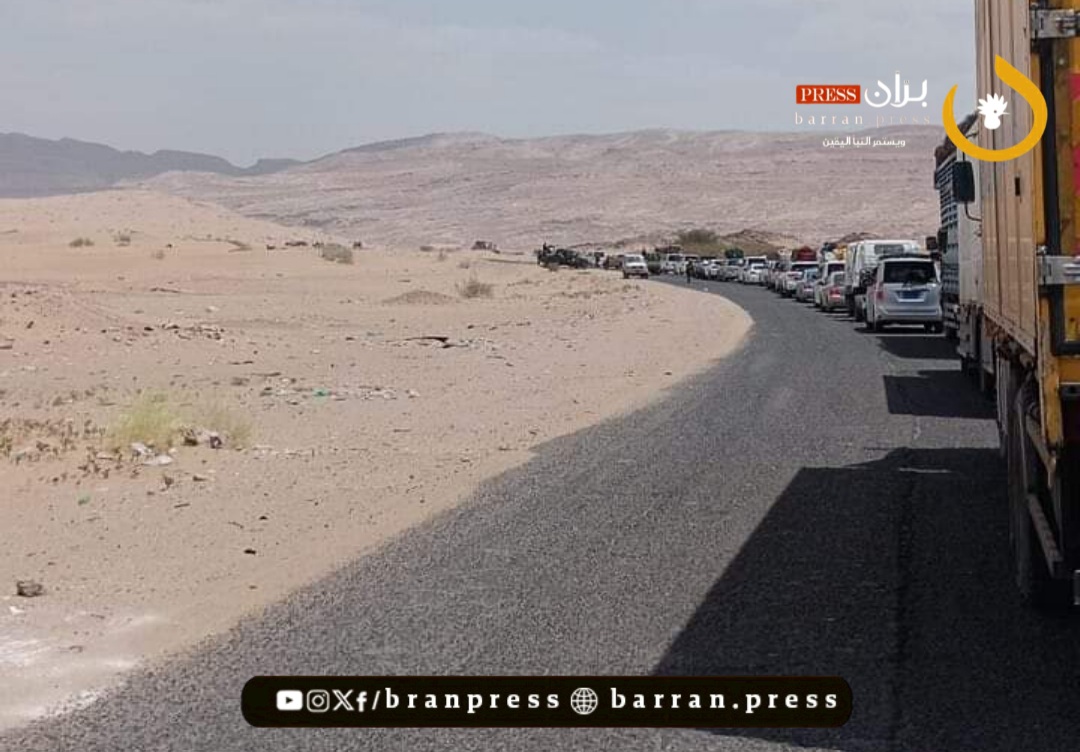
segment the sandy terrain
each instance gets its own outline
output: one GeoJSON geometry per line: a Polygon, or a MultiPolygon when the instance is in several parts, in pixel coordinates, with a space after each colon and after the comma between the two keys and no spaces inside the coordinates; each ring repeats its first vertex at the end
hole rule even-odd
{"type": "Polygon", "coordinates": [[[326,229],[368,242],[412,248],[425,244],[470,245],[479,238],[510,247],[535,247],[541,240],[569,244],[602,242],[704,226],[725,234],[749,227],[778,232],[812,244],[854,232],[871,232],[880,236],[924,238],[939,228],[938,197],[933,187],[933,153],[944,136],[941,128],[933,126],[871,128],[862,135],[906,141],[904,149],[824,149],[824,132],[811,126],[798,133],[644,131],[624,134],[564,136],[533,139],[502,139],[482,134],[451,134],[360,147],[272,175],[241,178],[197,173],[171,173],[146,181],[148,186],[187,197],[215,201],[249,216],[326,229]]]}
{"type": "Polygon", "coordinates": [[[223,209],[146,192],[116,192],[0,203],[0,529],[5,531],[0,571],[0,727],[39,715],[64,702],[87,700],[127,668],[190,644],[465,498],[482,479],[528,459],[535,445],[654,400],[668,387],[733,350],[751,325],[744,313],[720,299],[653,283],[629,282],[610,272],[547,272],[525,255],[358,250],[353,266],[325,261],[311,248],[283,248],[288,239],[316,240],[318,234],[239,217],[223,209]],[[139,454],[131,447],[132,433],[164,426],[173,435],[139,454]],[[46,588],[41,597],[15,596],[16,580],[35,580],[46,588]],[[464,298],[458,291],[471,280],[492,286],[491,297],[464,298]],[[184,428],[201,445],[185,446],[184,428]],[[70,247],[81,236],[94,245],[70,247]]]}

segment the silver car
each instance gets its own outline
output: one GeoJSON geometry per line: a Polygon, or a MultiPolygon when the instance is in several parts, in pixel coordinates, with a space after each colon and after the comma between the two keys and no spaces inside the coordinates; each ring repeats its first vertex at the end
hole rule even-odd
{"type": "Polygon", "coordinates": [[[906,324],[923,325],[930,332],[943,332],[943,317],[939,274],[936,263],[928,256],[899,256],[883,258],[878,264],[876,274],[866,292],[866,328],[873,331],[880,331],[888,324],[906,324]]]}

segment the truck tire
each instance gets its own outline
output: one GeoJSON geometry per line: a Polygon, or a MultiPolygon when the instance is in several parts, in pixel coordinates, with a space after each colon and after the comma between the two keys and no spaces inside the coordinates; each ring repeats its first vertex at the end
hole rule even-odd
{"type": "Polygon", "coordinates": [[[1010,517],[1010,537],[1013,560],[1013,574],[1022,603],[1037,610],[1049,612],[1067,610],[1072,602],[1070,582],[1053,580],[1046,563],[1034,524],[1028,511],[1027,496],[1033,480],[1038,481],[1036,474],[1041,474],[1042,470],[1034,450],[1023,428],[1017,406],[1021,400],[1010,400],[1011,409],[1007,428],[1006,447],[1010,517]]]}

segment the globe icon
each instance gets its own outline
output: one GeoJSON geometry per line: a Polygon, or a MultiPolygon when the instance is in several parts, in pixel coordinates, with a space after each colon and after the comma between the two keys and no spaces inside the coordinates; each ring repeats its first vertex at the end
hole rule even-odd
{"type": "Polygon", "coordinates": [[[597,693],[590,688],[585,687],[576,689],[572,694],[570,700],[570,704],[573,711],[580,715],[588,715],[594,712],[597,708],[599,704],[599,699],[597,693]]]}

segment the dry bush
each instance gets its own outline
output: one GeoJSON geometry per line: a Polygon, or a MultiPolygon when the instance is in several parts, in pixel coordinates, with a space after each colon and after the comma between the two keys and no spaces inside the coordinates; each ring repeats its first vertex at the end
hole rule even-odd
{"type": "Polygon", "coordinates": [[[145,392],[139,395],[132,404],[107,431],[106,440],[110,448],[119,451],[125,451],[132,443],[142,443],[153,447],[159,451],[165,451],[170,448],[183,427],[181,416],[165,394],[145,392]]]}
{"type": "Polygon", "coordinates": [[[132,239],[132,233],[126,230],[125,232],[117,233],[114,237],[116,244],[121,247],[125,247],[130,246],[132,239]]]}
{"type": "Polygon", "coordinates": [[[328,244],[320,248],[320,257],[330,262],[345,264],[354,264],[354,254],[353,250],[339,244],[328,244]]]}
{"type": "Polygon", "coordinates": [[[151,257],[156,260],[163,260],[167,257],[164,249],[156,249],[151,253],[151,257]]]}
{"type": "Polygon", "coordinates": [[[444,250],[440,250],[437,256],[437,260],[441,262],[446,261],[449,257],[448,253],[444,250]]]}
{"type": "Polygon", "coordinates": [[[94,246],[94,242],[90,239],[85,237],[79,237],[69,242],[69,247],[73,248],[77,248],[90,247],[94,246]]]}
{"type": "Polygon", "coordinates": [[[125,451],[132,443],[143,443],[162,453],[177,444],[186,430],[196,428],[216,432],[222,436],[227,446],[239,448],[247,446],[251,437],[251,424],[243,414],[231,410],[220,402],[198,402],[179,407],[180,398],[157,392],[144,392],[139,395],[106,432],[106,441],[110,450],[125,451]]]}
{"type": "Polygon", "coordinates": [[[458,264],[458,268],[462,269],[467,270],[471,268],[471,262],[467,260],[463,260],[458,264]]]}
{"type": "Polygon", "coordinates": [[[461,297],[468,299],[485,298],[491,298],[494,294],[494,285],[482,282],[476,277],[472,275],[466,283],[459,285],[457,289],[461,297]]]}
{"type": "Polygon", "coordinates": [[[435,250],[435,247],[431,245],[421,245],[420,247],[420,251],[425,252],[430,252],[435,250]]]}

